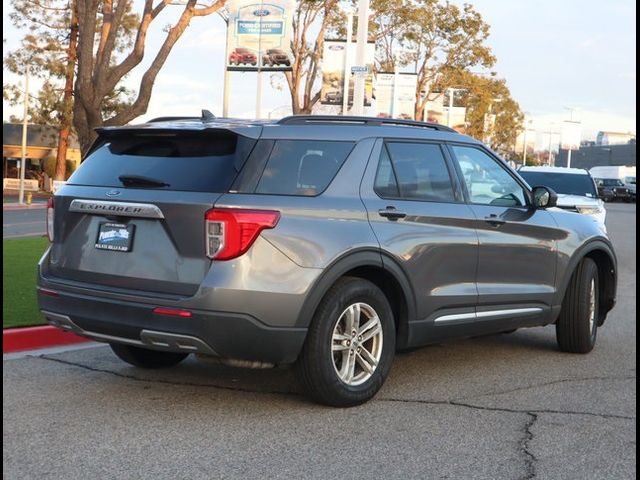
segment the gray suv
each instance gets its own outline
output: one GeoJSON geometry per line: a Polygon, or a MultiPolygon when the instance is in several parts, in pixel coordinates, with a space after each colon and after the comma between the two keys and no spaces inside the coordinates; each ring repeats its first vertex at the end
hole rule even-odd
{"type": "Polygon", "coordinates": [[[404,120],[358,117],[292,116],[276,122],[202,118],[165,118],[142,125],[98,129],[98,138],[81,165],[50,202],[47,214],[51,246],[38,264],[38,306],[50,324],[111,345],[118,358],[142,368],[170,367],[193,352],[252,363],[294,364],[305,391],[318,402],[338,406],[357,405],[373,397],[388,375],[395,352],[441,341],[555,323],[560,350],[585,354],[594,347],[597,330],[616,301],[616,256],[605,232],[587,216],[553,208],[557,196],[545,186],[531,187],[482,143],[440,125],[404,120]]]}

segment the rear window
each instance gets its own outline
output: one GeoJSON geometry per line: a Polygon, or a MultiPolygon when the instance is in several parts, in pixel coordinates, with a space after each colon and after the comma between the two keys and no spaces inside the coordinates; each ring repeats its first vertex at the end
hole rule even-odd
{"type": "MultiPolygon", "coordinates": [[[[153,188],[184,191],[223,192],[228,190],[237,173],[235,165],[237,165],[236,152],[239,141],[237,135],[230,133],[188,135],[183,134],[114,136],[105,139],[103,143],[90,153],[67,183],[76,185],[124,187],[121,176],[149,178],[167,185],[153,188]]],[[[136,186],[131,188],[144,188],[136,186]]]]}
{"type": "Polygon", "coordinates": [[[518,172],[531,187],[544,186],[552,188],[556,193],[563,194],[591,197],[596,197],[597,194],[593,179],[588,174],[578,174],[555,172],[541,172],[522,170],[518,172]]]}
{"type": "Polygon", "coordinates": [[[277,140],[274,145],[256,189],[256,193],[267,194],[314,196],[320,194],[325,190],[344,162],[353,147],[352,142],[298,140],[277,140]]]}

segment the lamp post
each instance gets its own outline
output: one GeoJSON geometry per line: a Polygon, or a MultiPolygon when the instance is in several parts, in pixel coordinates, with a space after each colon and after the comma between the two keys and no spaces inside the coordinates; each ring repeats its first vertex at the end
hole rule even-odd
{"type": "Polygon", "coordinates": [[[523,140],[523,165],[526,166],[527,150],[527,135],[528,125],[531,125],[532,121],[531,119],[527,120],[526,118],[527,112],[525,112],[525,126],[523,140]]]}
{"type": "Polygon", "coordinates": [[[20,177],[19,188],[19,193],[18,204],[24,204],[24,186],[26,165],[27,137],[27,131],[28,125],[27,121],[28,113],[29,87],[29,66],[27,63],[25,70],[25,80],[24,99],[23,122],[22,130],[21,149],[20,177]]]}

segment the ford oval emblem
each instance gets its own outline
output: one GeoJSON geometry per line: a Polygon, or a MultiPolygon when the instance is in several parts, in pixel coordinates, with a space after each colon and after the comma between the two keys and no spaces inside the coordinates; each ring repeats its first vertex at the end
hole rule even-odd
{"type": "Polygon", "coordinates": [[[328,48],[333,51],[339,51],[344,50],[344,46],[340,45],[330,45],[328,48]]]}
{"type": "Polygon", "coordinates": [[[107,192],[106,191],[106,195],[110,197],[112,197],[120,195],[121,192],[117,190],[111,190],[107,192]]]}
{"type": "Polygon", "coordinates": [[[254,16],[261,17],[267,16],[270,14],[269,10],[263,9],[258,9],[260,10],[256,10],[253,12],[254,16]]]}

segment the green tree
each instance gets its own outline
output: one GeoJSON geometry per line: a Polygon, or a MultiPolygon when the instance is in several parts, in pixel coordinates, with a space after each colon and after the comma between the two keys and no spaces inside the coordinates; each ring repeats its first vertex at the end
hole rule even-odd
{"type": "Polygon", "coordinates": [[[171,0],[145,0],[140,15],[133,12],[134,0],[86,0],[77,2],[78,27],[78,39],[77,77],[75,83],[74,122],[83,154],[88,149],[95,137],[94,128],[104,125],[119,125],[124,124],[145,113],[148,107],[155,80],[173,48],[194,17],[208,16],[220,10],[225,5],[225,0],[215,0],[207,6],[198,6],[197,0],[185,0],[181,6],[181,12],[176,22],[164,28],[165,35],[161,45],[155,52],[149,65],[143,73],[137,90],[128,102],[118,102],[118,94],[123,79],[141,63],[146,54],[147,34],[152,24],[168,6],[178,4],[171,0]],[[117,105],[113,115],[105,118],[103,111],[114,99],[114,93],[117,105]]]}
{"type": "Polygon", "coordinates": [[[292,110],[294,114],[310,114],[313,107],[320,99],[320,88],[314,88],[319,77],[324,44],[324,36],[335,20],[338,2],[337,0],[299,0],[293,16],[293,25],[291,47],[293,55],[292,70],[285,73],[285,75],[291,98],[292,110]]]}
{"type": "MultiPolygon", "coordinates": [[[[26,29],[30,32],[24,37],[20,48],[4,56],[4,65],[10,72],[23,75],[29,68],[29,73],[43,80],[44,84],[41,90],[32,98],[35,105],[35,111],[31,116],[34,123],[46,123],[58,128],[57,148],[55,178],[64,180],[65,176],[67,151],[72,122],[72,91],[77,39],[77,20],[73,12],[73,4],[60,0],[11,0],[10,21],[19,29],[26,29]],[[57,85],[62,82],[62,86],[57,85]]],[[[4,85],[3,97],[14,105],[22,101],[20,90],[15,84],[4,85]]]]}
{"type": "Polygon", "coordinates": [[[475,68],[489,68],[494,65],[495,59],[485,42],[489,35],[489,26],[471,5],[465,4],[461,7],[439,0],[373,0],[373,8],[375,13],[374,32],[379,46],[377,50],[377,66],[391,72],[397,60],[402,67],[412,65],[417,75],[415,118],[422,119],[428,102],[436,99],[450,87],[458,87],[457,83],[460,73],[475,68]],[[398,49],[405,53],[396,56],[398,49]]]}
{"type": "Polygon", "coordinates": [[[522,132],[524,116],[517,102],[513,99],[504,79],[498,79],[493,76],[485,76],[467,72],[464,72],[456,78],[456,83],[466,90],[466,126],[465,133],[478,139],[490,145],[492,149],[504,155],[513,150],[517,136],[522,132]]]}

